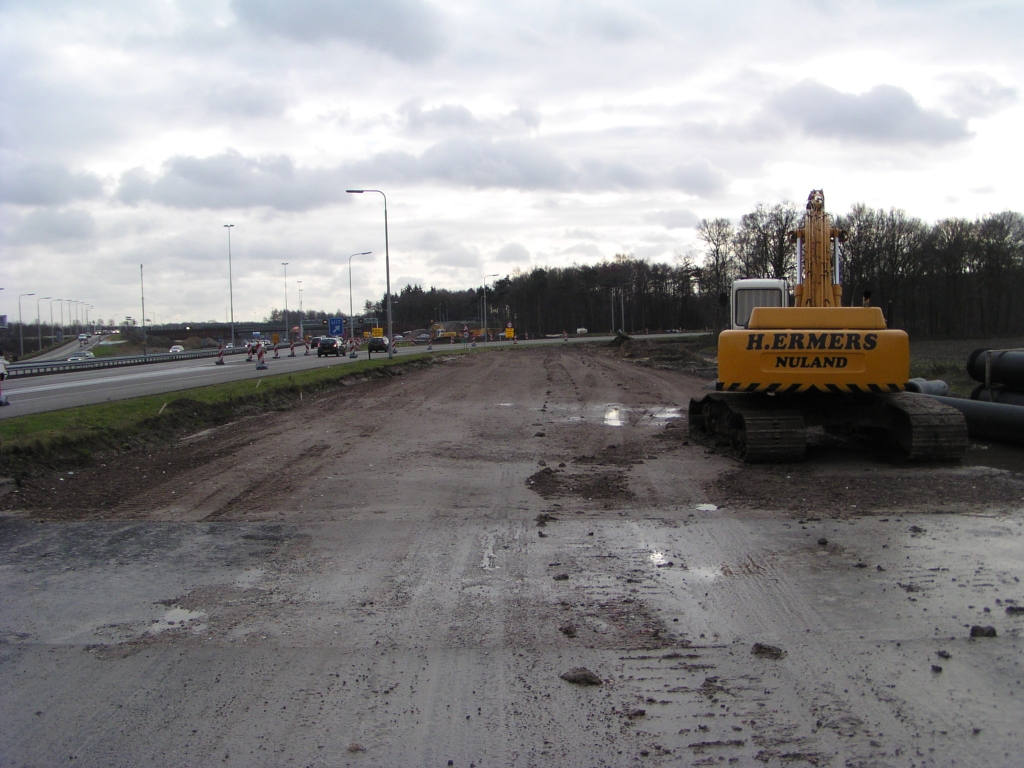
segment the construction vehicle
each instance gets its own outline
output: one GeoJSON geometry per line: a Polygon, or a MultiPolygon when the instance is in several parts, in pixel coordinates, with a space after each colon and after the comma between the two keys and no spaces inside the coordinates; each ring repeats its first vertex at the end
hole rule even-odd
{"type": "Polygon", "coordinates": [[[888,328],[880,307],[841,305],[840,256],[845,233],[833,226],[825,210],[823,190],[812,190],[802,226],[789,234],[796,245],[797,265],[792,307],[784,280],[738,280],[733,284],[730,329],[719,333],[717,392],[689,402],[690,433],[712,439],[748,463],[801,461],[805,455],[808,427],[823,427],[826,432],[889,448],[909,460],[959,460],[967,446],[967,427],[962,413],[929,397],[908,393],[909,341],[905,331],[888,328]]]}

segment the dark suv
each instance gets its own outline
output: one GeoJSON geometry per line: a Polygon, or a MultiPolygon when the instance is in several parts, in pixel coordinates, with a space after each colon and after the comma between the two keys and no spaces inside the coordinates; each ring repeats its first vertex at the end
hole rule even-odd
{"type": "Polygon", "coordinates": [[[341,349],[337,338],[326,337],[321,339],[317,347],[317,353],[318,357],[333,354],[336,356],[341,356],[341,349]]]}
{"type": "Polygon", "coordinates": [[[368,340],[368,344],[367,346],[368,352],[388,352],[388,341],[386,337],[372,337],[368,340]]]}

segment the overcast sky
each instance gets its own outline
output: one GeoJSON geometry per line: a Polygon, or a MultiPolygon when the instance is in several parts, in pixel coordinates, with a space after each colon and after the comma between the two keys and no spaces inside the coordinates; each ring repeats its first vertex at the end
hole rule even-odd
{"type": "MultiPolygon", "coordinates": [[[[103,318],[139,317],[139,263],[145,263],[147,316],[161,322],[227,318],[229,298],[226,223],[231,223],[235,318],[250,321],[284,304],[286,281],[289,308],[298,307],[300,279],[305,308],[348,310],[348,255],[370,249],[372,256],[353,259],[355,308],[385,292],[383,202],[379,195],[346,195],[346,188],[379,188],[388,194],[392,290],[409,283],[452,288],[479,286],[489,274],[601,261],[621,252],[664,263],[695,246],[694,225],[702,217],[738,217],[758,203],[803,202],[810,188],[825,188],[827,209],[841,214],[854,202],[900,207],[927,220],[1024,209],[1022,149],[1024,4],[1019,0],[763,0],[758,2],[647,0],[627,2],[416,0],[0,0],[0,311],[16,319],[18,293],[86,301],[103,318]]],[[[26,322],[37,315],[34,296],[22,302],[26,322]]]]}

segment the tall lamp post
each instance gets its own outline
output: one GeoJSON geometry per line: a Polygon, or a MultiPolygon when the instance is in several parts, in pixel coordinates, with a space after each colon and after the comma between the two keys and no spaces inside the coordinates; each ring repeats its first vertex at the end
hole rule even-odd
{"type": "Polygon", "coordinates": [[[361,252],[350,255],[348,259],[349,284],[350,294],[350,311],[349,320],[350,340],[354,338],[353,317],[354,313],[353,306],[352,281],[352,258],[356,256],[368,255],[373,252],[361,252]]]}
{"type": "Polygon", "coordinates": [[[385,248],[386,252],[386,300],[388,348],[388,357],[392,360],[394,346],[392,342],[393,338],[392,303],[390,285],[389,249],[388,234],[387,207],[386,195],[381,190],[371,189],[359,190],[351,189],[346,191],[347,193],[360,194],[367,192],[375,192],[381,194],[384,201],[385,248]]]}
{"type": "Polygon", "coordinates": [[[483,296],[483,340],[486,344],[488,340],[487,333],[487,298],[486,294],[488,278],[498,276],[498,272],[493,274],[487,275],[485,277],[483,296]]]}
{"type": "Polygon", "coordinates": [[[235,226],[232,224],[225,224],[224,227],[227,228],[228,238],[229,275],[229,290],[230,312],[231,338],[231,343],[233,348],[235,341],[234,321],[233,310],[233,296],[232,273],[231,246],[231,229],[235,226]]]}
{"type": "Polygon", "coordinates": [[[284,311],[283,316],[285,328],[285,342],[290,344],[290,333],[288,321],[287,294],[287,268],[288,262],[283,262],[284,272],[285,293],[284,300],[284,311]]]}
{"type": "MultiPolygon", "coordinates": [[[[57,298],[59,299],[52,299],[50,302],[50,316],[51,322],[50,326],[51,330],[51,335],[55,341],[54,323],[53,312],[53,305],[52,307],[54,301],[60,302],[64,300],[57,298]]],[[[62,338],[63,336],[63,329],[62,331],[62,338]]]]}
{"type": "Polygon", "coordinates": [[[37,297],[37,321],[38,343],[38,351],[42,351],[42,344],[41,323],[40,302],[43,300],[47,300],[52,297],[37,297]]]}
{"type": "Polygon", "coordinates": [[[33,292],[19,295],[18,303],[19,311],[19,324],[20,350],[20,354],[23,358],[24,354],[23,324],[21,305],[21,298],[35,295],[33,292]]]}
{"type": "Polygon", "coordinates": [[[303,295],[302,280],[297,281],[300,298],[299,327],[300,334],[299,341],[304,341],[304,329],[303,322],[304,318],[303,301],[303,295]]]}

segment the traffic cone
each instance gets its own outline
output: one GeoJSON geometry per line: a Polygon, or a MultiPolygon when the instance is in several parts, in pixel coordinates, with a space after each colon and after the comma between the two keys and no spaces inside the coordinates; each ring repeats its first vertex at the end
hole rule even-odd
{"type": "Polygon", "coordinates": [[[275,342],[274,347],[274,352],[273,359],[279,359],[279,344],[275,342]]]}
{"type": "Polygon", "coordinates": [[[217,365],[225,365],[224,354],[225,354],[223,345],[220,345],[218,352],[218,358],[216,362],[217,365]]]}
{"type": "Polygon", "coordinates": [[[257,348],[257,363],[256,370],[266,370],[268,367],[265,361],[265,352],[263,346],[259,345],[257,348]]]}
{"type": "Polygon", "coordinates": [[[296,357],[295,348],[295,343],[293,340],[290,344],[290,352],[288,356],[291,357],[296,357]]]}

